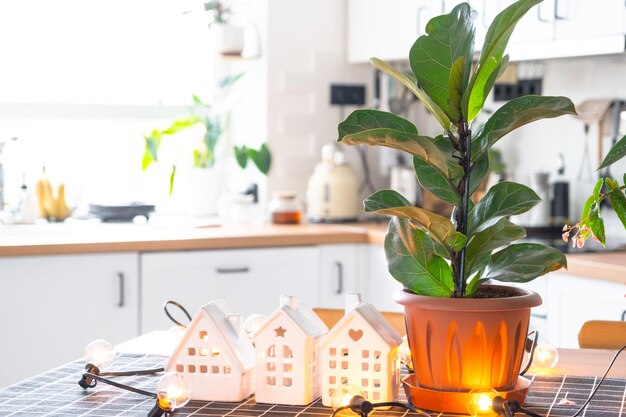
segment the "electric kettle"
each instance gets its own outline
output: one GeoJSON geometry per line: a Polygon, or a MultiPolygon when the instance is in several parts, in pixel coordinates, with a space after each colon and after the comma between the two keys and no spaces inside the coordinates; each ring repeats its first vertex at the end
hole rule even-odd
{"type": "Polygon", "coordinates": [[[357,220],[357,216],[360,211],[360,205],[357,179],[351,167],[345,160],[345,156],[339,144],[328,144],[322,147],[322,159],[316,166],[312,175],[309,180],[306,194],[307,208],[307,217],[310,222],[318,223],[325,222],[331,223],[352,222],[357,220]]]}

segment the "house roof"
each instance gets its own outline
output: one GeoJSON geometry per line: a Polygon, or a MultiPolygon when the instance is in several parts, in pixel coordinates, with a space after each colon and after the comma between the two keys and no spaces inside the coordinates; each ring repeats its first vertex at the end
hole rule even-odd
{"type": "Polygon", "coordinates": [[[314,337],[322,335],[328,332],[328,328],[318,316],[306,305],[297,303],[295,296],[281,295],[280,300],[280,307],[273,312],[263,323],[256,332],[255,336],[261,334],[269,328],[271,323],[277,318],[282,315],[287,316],[293,323],[305,336],[314,337]]]}
{"type": "Polygon", "coordinates": [[[388,346],[392,348],[402,343],[401,337],[389,323],[385,319],[382,315],[372,304],[365,302],[360,302],[346,312],[344,316],[328,333],[321,342],[320,346],[326,346],[333,337],[344,330],[355,315],[362,317],[388,346]]]}
{"type": "Polygon", "coordinates": [[[212,323],[220,335],[236,361],[236,365],[242,372],[255,367],[255,352],[254,347],[245,333],[241,331],[241,315],[231,314],[227,304],[222,300],[218,300],[207,304],[200,308],[189,325],[185,334],[182,338],[176,351],[169,360],[171,361],[181,351],[180,346],[187,346],[188,340],[197,329],[198,325],[204,321],[212,323]]]}

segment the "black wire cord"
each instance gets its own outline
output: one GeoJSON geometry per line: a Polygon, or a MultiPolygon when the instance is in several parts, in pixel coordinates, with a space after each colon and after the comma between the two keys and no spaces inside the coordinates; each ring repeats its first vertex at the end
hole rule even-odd
{"type": "Polygon", "coordinates": [[[376,408],[383,407],[398,407],[412,411],[422,415],[426,417],[430,417],[429,414],[414,406],[410,403],[390,402],[372,403],[368,401],[364,401],[358,405],[353,404],[340,407],[333,411],[331,417],[335,417],[338,413],[344,410],[350,409],[358,414],[362,417],[367,417],[370,412],[376,408]]]}
{"type": "Polygon", "coordinates": [[[185,315],[189,321],[190,323],[192,320],[192,318],[188,311],[181,304],[177,302],[172,300],[168,300],[163,304],[163,308],[168,318],[178,326],[186,328],[187,326],[182,324],[172,316],[168,310],[168,307],[170,304],[175,306],[179,308],[185,315]]]}
{"type": "Polygon", "coordinates": [[[153,398],[157,398],[156,393],[154,393],[136,388],[123,384],[107,379],[99,375],[93,374],[87,372],[83,374],[83,377],[93,378],[91,379],[102,382],[109,385],[129,391],[135,393],[153,398]]]}
{"type": "Polygon", "coordinates": [[[142,370],[127,371],[107,372],[100,372],[99,375],[103,377],[131,376],[140,375],[148,375],[165,371],[164,367],[159,367],[161,368],[157,368],[142,370]]]}

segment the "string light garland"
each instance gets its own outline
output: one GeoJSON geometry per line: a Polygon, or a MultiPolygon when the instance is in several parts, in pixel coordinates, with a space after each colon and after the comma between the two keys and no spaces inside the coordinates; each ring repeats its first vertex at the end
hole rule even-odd
{"type": "Polygon", "coordinates": [[[345,410],[349,410],[357,414],[361,417],[367,417],[371,412],[377,408],[390,407],[399,407],[430,417],[430,415],[408,403],[394,402],[389,402],[373,403],[365,399],[365,394],[359,387],[347,384],[343,384],[333,393],[332,402],[333,412],[331,417],[335,417],[339,413],[345,410]]]}

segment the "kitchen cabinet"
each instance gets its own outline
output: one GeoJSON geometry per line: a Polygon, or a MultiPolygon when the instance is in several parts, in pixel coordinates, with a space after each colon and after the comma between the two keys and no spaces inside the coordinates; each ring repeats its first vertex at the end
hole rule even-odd
{"type": "Polygon", "coordinates": [[[336,245],[324,245],[320,246],[320,274],[319,278],[320,290],[320,298],[318,306],[325,308],[343,309],[345,305],[345,294],[354,292],[363,293],[367,291],[365,287],[367,279],[362,275],[365,271],[361,263],[368,248],[368,245],[346,244],[338,244],[336,245]]]}
{"type": "Polygon", "coordinates": [[[578,333],[583,323],[589,320],[622,320],[626,310],[626,285],[620,283],[580,277],[565,273],[556,272],[548,275],[548,293],[547,308],[549,341],[559,347],[574,348],[578,347],[578,333]]]}
{"type": "Polygon", "coordinates": [[[283,293],[295,295],[297,299],[311,306],[316,306],[319,302],[319,248],[315,246],[254,249],[211,250],[147,253],[141,255],[142,292],[141,313],[141,331],[145,332],[157,329],[170,328],[172,324],[163,312],[163,303],[168,300],[178,301],[193,315],[198,308],[213,300],[224,299],[233,313],[241,313],[246,317],[255,313],[268,315],[279,306],[279,295],[283,293]]]}
{"type": "Polygon", "coordinates": [[[3,336],[3,342],[0,348],[0,387],[44,371],[58,365],[81,357],[85,346],[92,340],[105,339],[115,344],[138,335],[138,255],[130,253],[113,254],[71,255],[13,257],[0,258],[0,287],[4,296],[0,305],[0,332],[3,336]]]}
{"type": "Polygon", "coordinates": [[[401,290],[403,286],[391,276],[388,270],[386,256],[382,245],[370,245],[368,249],[368,255],[366,260],[368,269],[368,274],[367,291],[365,301],[371,302],[378,310],[387,312],[391,311],[395,311],[399,312],[403,311],[402,306],[393,301],[393,295],[396,291],[401,290]]]}

